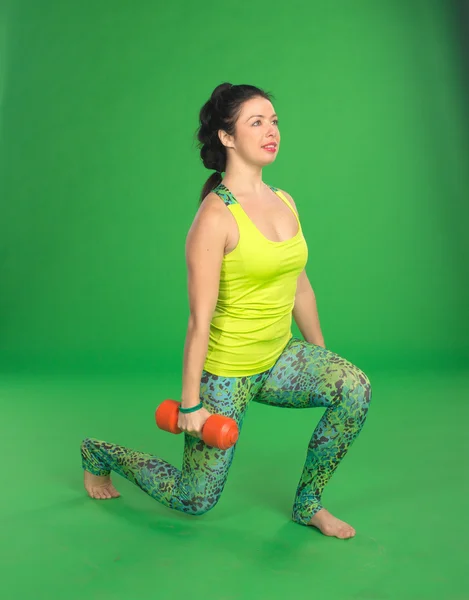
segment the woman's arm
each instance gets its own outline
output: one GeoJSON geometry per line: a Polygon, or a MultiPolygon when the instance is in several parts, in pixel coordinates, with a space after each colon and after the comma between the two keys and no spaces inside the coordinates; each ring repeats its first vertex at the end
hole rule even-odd
{"type": "Polygon", "coordinates": [[[208,346],[210,323],[215,309],[218,296],[220,274],[227,234],[226,219],[226,209],[216,194],[209,194],[202,204],[187,235],[186,244],[186,258],[188,278],[188,289],[190,313],[184,349],[182,388],[181,398],[183,407],[191,407],[199,404],[200,383],[208,346]]]}
{"type": "MultiPolygon", "coordinates": [[[[297,325],[306,341],[320,346],[325,347],[324,338],[322,334],[320,324],[315,294],[304,269],[298,277],[293,313],[293,316],[297,325]]],[[[285,195],[292,205],[297,214],[299,213],[294,201],[290,194],[282,190],[285,195]]]]}
{"type": "Polygon", "coordinates": [[[315,294],[313,289],[310,283],[305,270],[303,270],[298,278],[297,287],[293,311],[293,316],[297,325],[306,341],[325,348],[324,338],[322,334],[319,319],[315,294]]]}

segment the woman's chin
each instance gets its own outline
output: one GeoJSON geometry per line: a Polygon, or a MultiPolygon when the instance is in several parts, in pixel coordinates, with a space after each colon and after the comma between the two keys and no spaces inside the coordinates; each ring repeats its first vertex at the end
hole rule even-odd
{"type": "Polygon", "coordinates": [[[271,164],[275,161],[276,157],[276,153],[274,156],[265,158],[265,156],[262,165],[263,166],[267,166],[271,164]]]}

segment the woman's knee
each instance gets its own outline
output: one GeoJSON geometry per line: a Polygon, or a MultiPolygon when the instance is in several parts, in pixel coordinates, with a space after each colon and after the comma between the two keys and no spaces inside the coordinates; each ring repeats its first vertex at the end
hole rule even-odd
{"type": "Polygon", "coordinates": [[[212,495],[214,496],[202,497],[195,497],[185,504],[186,511],[193,516],[201,516],[207,513],[214,508],[220,499],[220,495],[212,495]]]}
{"type": "Polygon", "coordinates": [[[345,378],[343,390],[347,392],[343,395],[344,399],[353,396],[354,400],[359,404],[362,409],[367,409],[372,397],[372,386],[369,378],[363,371],[356,367],[354,367],[345,378]]]}
{"type": "Polygon", "coordinates": [[[364,401],[368,404],[371,400],[372,396],[372,388],[370,380],[368,376],[362,371],[358,369],[358,379],[360,384],[362,388],[362,393],[364,401]]]}
{"type": "Polygon", "coordinates": [[[360,392],[357,396],[357,402],[361,411],[363,415],[367,414],[371,400],[372,396],[372,388],[371,383],[367,375],[362,372],[361,371],[359,376],[360,384],[360,392]]]}

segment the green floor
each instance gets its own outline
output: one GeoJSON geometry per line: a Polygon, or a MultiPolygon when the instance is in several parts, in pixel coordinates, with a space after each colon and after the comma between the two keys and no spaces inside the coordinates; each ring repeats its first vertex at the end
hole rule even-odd
{"type": "Polygon", "coordinates": [[[355,525],[357,537],[347,541],[327,538],[313,529],[297,525],[289,520],[292,501],[303,463],[309,437],[324,409],[295,411],[251,404],[225,490],[217,507],[202,517],[188,517],[161,506],[127,481],[115,475],[115,484],[123,495],[115,501],[92,501],[83,492],[79,452],[80,439],[88,435],[154,453],[179,466],[183,438],[157,430],[153,418],[155,406],[166,397],[177,397],[180,385],[177,377],[162,379],[50,377],[29,374],[0,376],[2,476],[0,558],[0,598],[7,600],[39,599],[136,600],[140,598],[184,598],[214,600],[293,598],[387,600],[423,599],[464,600],[469,599],[468,552],[468,374],[458,373],[384,376],[369,374],[373,385],[373,402],[364,430],[327,487],[323,500],[331,512],[355,525]]]}

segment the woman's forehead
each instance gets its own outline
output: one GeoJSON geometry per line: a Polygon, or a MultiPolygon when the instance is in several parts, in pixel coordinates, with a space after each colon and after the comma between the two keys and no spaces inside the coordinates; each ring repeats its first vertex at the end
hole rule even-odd
{"type": "Polygon", "coordinates": [[[271,117],[274,112],[274,108],[271,102],[267,99],[261,97],[257,97],[248,100],[243,103],[240,114],[240,117],[247,118],[252,115],[262,115],[267,118],[271,117]]]}

